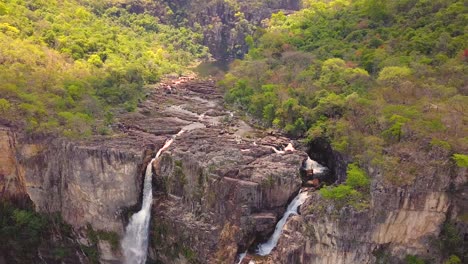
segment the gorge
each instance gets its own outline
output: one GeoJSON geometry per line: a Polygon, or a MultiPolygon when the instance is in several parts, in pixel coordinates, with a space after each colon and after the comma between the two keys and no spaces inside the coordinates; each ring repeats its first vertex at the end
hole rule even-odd
{"type": "Polygon", "coordinates": [[[302,0],[175,0],[34,1],[32,0],[0,2],[0,264],[46,263],[55,264],[287,264],[291,263],[310,264],[460,264],[468,261],[468,118],[466,6],[461,0],[430,1],[332,0],[328,1],[302,0]]]}
{"type": "MultiPolygon", "coordinates": [[[[124,230],[122,219],[125,204],[131,206],[137,203],[139,192],[143,190],[142,211],[131,217],[127,232],[146,237],[144,230],[133,230],[132,225],[136,218],[143,223],[148,223],[147,213],[150,208],[148,259],[158,259],[164,263],[208,263],[218,261],[235,262],[237,255],[251,246],[255,240],[266,241],[282,216],[283,232],[274,234],[265,253],[276,247],[266,259],[256,259],[256,263],[288,263],[296,261],[322,263],[375,260],[374,250],[386,245],[388,252],[418,252],[425,254],[425,237],[437,234],[447,214],[456,208],[450,197],[442,192],[431,191],[418,194],[401,190],[396,201],[392,189],[381,189],[373,202],[386,203],[379,212],[379,222],[369,223],[370,214],[345,208],[338,212],[315,192],[306,197],[307,191],[292,199],[307,179],[304,172],[311,168],[319,177],[324,169],[300,150],[277,153],[270,148],[282,149],[290,143],[290,139],[251,128],[220,105],[221,98],[212,81],[182,80],[172,81],[174,87],[170,93],[161,85],[155,88],[136,113],[127,114],[121,117],[121,134],[118,138],[98,139],[92,143],[74,143],[43,138],[27,138],[9,128],[2,128],[2,153],[7,153],[7,159],[2,161],[3,182],[2,193],[9,196],[30,197],[38,210],[45,212],[58,212],[79,232],[80,244],[86,236],[86,224],[91,225],[93,229],[116,233],[123,238],[124,230]],[[302,201],[299,214],[288,217],[302,201]],[[345,253],[352,240],[354,249],[351,255],[345,253]],[[151,159],[153,150],[158,148],[157,159],[151,159]],[[151,202],[151,177],[155,196],[151,202]],[[177,144],[172,144],[174,134],[177,134],[177,144]],[[292,198],[291,208],[285,208],[292,198]],[[362,240],[355,240],[358,233],[362,240]]],[[[123,260],[123,254],[117,249],[111,250],[107,240],[99,240],[100,263],[112,263],[123,260]]],[[[127,249],[144,247],[144,243],[124,239],[123,245],[130,245],[127,249]]],[[[138,254],[146,254],[137,249],[138,254]]]]}

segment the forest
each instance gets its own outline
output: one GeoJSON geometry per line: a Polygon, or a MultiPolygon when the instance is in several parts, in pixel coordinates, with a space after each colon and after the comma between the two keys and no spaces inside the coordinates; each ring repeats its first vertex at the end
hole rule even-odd
{"type": "Polygon", "coordinates": [[[323,138],[331,143],[334,150],[346,155],[363,167],[372,167],[383,173],[387,183],[399,186],[411,184],[421,171],[421,167],[451,163],[455,166],[468,167],[468,150],[467,109],[468,105],[467,74],[467,8],[463,0],[434,1],[417,0],[395,1],[370,0],[354,1],[306,1],[307,8],[288,16],[278,12],[269,19],[267,28],[246,39],[250,49],[245,60],[238,60],[233,63],[230,71],[220,83],[225,89],[227,102],[247,112],[261,126],[278,128],[293,137],[304,138],[307,143],[323,138]]]}
{"type": "Polygon", "coordinates": [[[63,1],[10,0],[0,2],[0,105],[0,112],[3,121],[36,133],[53,133],[70,137],[85,137],[95,134],[109,134],[108,125],[112,123],[115,113],[122,111],[133,111],[145,93],[145,85],[155,83],[166,74],[182,74],[195,60],[208,58],[208,49],[201,45],[202,35],[182,26],[178,28],[160,23],[157,18],[145,12],[133,12],[131,6],[118,5],[110,1],[87,1],[69,0],[63,1]]]}

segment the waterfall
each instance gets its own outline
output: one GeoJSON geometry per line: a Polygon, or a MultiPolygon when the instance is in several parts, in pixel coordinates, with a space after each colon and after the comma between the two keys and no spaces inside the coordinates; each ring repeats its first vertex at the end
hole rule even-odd
{"type": "Polygon", "coordinates": [[[265,256],[270,254],[272,250],[276,247],[277,244],[282,231],[287,220],[290,215],[294,214],[294,215],[298,213],[297,210],[300,205],[305,201],[308,196],[307,192],[302,192],[297,195],[288,206],[286,211],[281,219],[277,224],[274,232],[267,242],[259,245],[257,249],[257,254],[261,256],[265,256]]]}
{"type": "Polygon", "coordinates": [[[182,129],[178,134],[167,140],[164,146],[159,150],[154,158],[149,163],[146,168],[143,190],[143,201],[141,210],[133,215],[132,216],[126,230],[124,238],[122,241],[122,247],[126,264],[143,264],[146,262],[147,254],[149,231],[149,226],[151,215],[151,208],[153,196],[152,195],[152,165],[155,160],[158,159],[162,152],[168,148],[172,143],[174,141],[175,137],[183,133],[182,129]]]}
{"type": "Polygon", "coordinates": [[[317,162],[309,158],[306,161],[305,165],[305,169],[308,170],[313,170],[313,173],[316,174],[321,174],[325,172],[329,169],[323,166],[317,162]]]}

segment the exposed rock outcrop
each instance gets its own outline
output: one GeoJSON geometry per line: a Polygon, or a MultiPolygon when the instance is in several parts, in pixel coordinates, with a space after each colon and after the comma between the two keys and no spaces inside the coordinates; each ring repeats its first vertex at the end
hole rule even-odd
{"type": "Polygon", "coordinates": [[[11,199],[20,199],[24,198],[27,199],[26,187],[24,177],[24,170],[19,164],[17,160],[16,153],[16,134],[12,132],[9,128],[5,127],[0,127],[0,197],[11,199]]]}
{"type": "MultiPolygon", "coordinates": [[[[121,115],[114,136],[93,138],[85,141],[74,141],[44,137],[30,137],[6,127],[0,128],[0,151],[5,154],[0,157],[0,190],[3,197],[26,197],[32,200],[37,210],[47,212],[60,212],[65,220],[79,230],[89,223],[95,230],[105,230],[122,234],[127,208],[137,205],[140,199],[142,179],[142,169],[167,138],[184,130],[154,164],[154,198],[150,236],[149,258],[164,263],[234,263],[238,253],[243,252],[256,243],[266,240],[283,214],[288,203],[304,183],[318,188],[311,177],[301,177],[301,167],[308,155],[300,150],[283,151],[291,140],[254,129],[223,107],[222,96],[216,89],[213,81],[182,79],[154,87],[146,100],[140,104],[136,112],[121,115]]],[[[434,152],[430,164],[417,153],[408,157],[427,166],[410,182],[404,182],[400,186],[389,183],[380,172],[370,168],[372,183],[369,195],[370,204],[358,210],[349,205],[338,205],[321,197],[318,192],[313,193],[300,208],[300,215],[290,217],[275,249],[267,257],[247,256],[259,263],[379,263],[384,260],[399,264],[407,254],[418,255],[438,263],[442,261],[440,249],[433,246],[433,241],[439,237],[442,225],[447,221],[455,221],[460,232],[466,232],[467,228],[462,219],[466,214],[466,169],[440,163],[441,158],[434,152]]],[[[346,159],[323,142],[311,146],[310,153],[313,158],[330,167],[335,181],[339,183],[346,180],[346,159]]],[[[101,241],[97,244],[102,263],[118,263],[122,256],[106,242],[101,241]]]]}
{"type": "Polygon", "coordinates": [[[120,119],[128,127],[139,127],[139,132],[154,133],[155,129],[162,127],[174,134],[181,130],[185,130],[154,164],[156,197],[153,212],[150,257],[166,263],[182,263],[187,260],[212,263],[219,262],[234,262],[239,250],[245,250],[254,240],[267,237],[283,213],[288,202],[301,187],[300,167],[307,156],[303,151],[288,151],[283,154],[277,154],[271,149],[272,145],[285,148],[289,141],[285,138],[270,136],[263,132],[255,130],[223,108],[221,95],[212,82],[183,81],[171,83],[171,92],[164,88],[168,84],[163,84],[152,92],[147,102],[141,103],[139,113],[120,119]]]}
{"type": "Polygon", "coordinates": [[[357,210],[350,206],[339,208],[334,204],[322,198],[316,193],[301,207],[301,216],[294,217],[288,223],[276,249],[268,259],[256,263],[320,263],[403,263],[406,255],[416,255],[440,264],[444,258],[444,253],[438,245],[439,236],[443,225],[453,213],[453,207],[459,208],[458,202],[454,199],[466,183],[466,169],[459,168],[451,172],[450,166],[444,166],[437,169],[432,167],[433,173],[422,177],[418,177],[412,185],[401,187],[395,187],[389,184],[385,184],[381,176],[377,172],[374,176],[374,182],[371,189],[371,203],[369,209],[357,210]]]}
{"type": "Polygon", "coordinates": [[[27,189],[29,196],[38,210],[49,212],[60,212],[65,221],[76,227],[83,227],[89,222],[94,229],[113,231],[119,233],[123,233],[123,226],[120,212],[125,208],[137,204],[140,194],[141,180],[138,176],[143,159],[142,151],[121,150],[97,145],[88,145],[75,143],[64,140],[51,140],[45,142],[41,140],[25,140],[18,148],[18,157],[21,165],[24,169],[27,189]]]}
{"type": "Polygon", "coordinates": [[[246,36],[253,34],[256,27],[261,25],[262,20],[270,17],[272,13],[280,11],[287,13],[299,10],[302,4],[302,0],[235,0],[231,1],[219,0],[198,0],[186,1],[177,0],[173,1],[136,1],[129,3],[123,3],[131,12],[147,12],[152,14],[165,23],[188,26],[194,30],[203,34],[203,44],[209,48],[210,52],[216,60],[229,61],[233,59],[242,57],[247,51],[248,47],[245,40],[246,36]]]}

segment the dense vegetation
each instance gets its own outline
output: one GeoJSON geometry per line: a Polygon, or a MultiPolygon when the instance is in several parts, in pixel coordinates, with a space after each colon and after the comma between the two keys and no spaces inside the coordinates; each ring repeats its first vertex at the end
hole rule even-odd
{"type": "Polygon", "coordinates": [[[396,1],[366,0],[350,1],[308,1],[308,7],[292,15],[275,14],[271,17],[268,29],[246,39],[251,48],[245,60],[233,62],[229,73],[221,83],[226,89],[226,101],[243,109],[259,120],[262,125],[280,128],[293,136],[304,137],[311,141],[320,138],[327,138],[334,149],[352,158],[362,167],[370,166],[382,172],[389,184],[408,185],[422,172],[423,166],[467,166],[468,133],[466,124],[468,120],[467,59],[466,43],[467,7],[462,0],[435,1],[415,0],[396,1]]]}
{"type": "Polygon", "coordinates": [[[98,241],[108,241],[112,250],[117,250],[119,245],[119,237],[116,233],[99,230],[93,230],[89,224],[84,231],[89,242],[85,245],[78,243],[76,239],[77,235],[70,225],[64,222],[59,213],[49,214],[34,212],[30,206],[26,205],[19,206],[0,198],[0,259],[4,258],[11,263],[37,263],[38,255],[44,262],[51,263],[74,263],[78,258],[77,252],[86,256],[91,263],[99,263],[98,241]]]}
{"type": "Polygon", "coordinates": [[[67,259],[75,249],[73,243],[69,243],[72,236],[72,227],[64,223],[59,215],[52,215],[48,216],[37,213],[28,208],[20,208],[6,201],[0,200],[0,255],[12,263],[34,263],[37,259],[38,249],[44,253],[43,258],[49,261],[58,263],[67,259]]]}
{"type": "Polygon", "coordinates": [[[135,13],[130,9],[114,6],[112,1],[80,1],[76,0],[58,1],[9,0],[0,2],[0,115],[2,120],[26,127],[28,131],[43,132],[57,132],[72,136],[84,136],[96,133],[106,133],[106,127],[112,120],[113,113],[117,108],[132,111],[143,94],[144,84],[157,82],[165,73],[182,73],[185,68],[196,59],[207,56],[207,49],[199,44],[203,37],[185,28],[176,28],[159,23],[157,18],[145,13],[135,13]]]}

